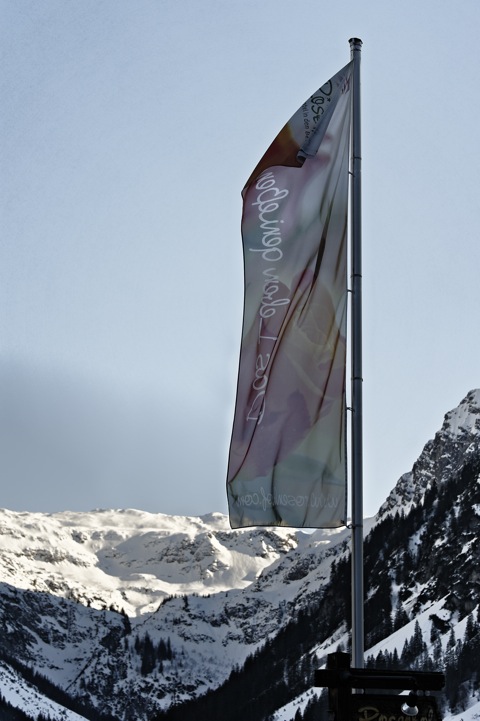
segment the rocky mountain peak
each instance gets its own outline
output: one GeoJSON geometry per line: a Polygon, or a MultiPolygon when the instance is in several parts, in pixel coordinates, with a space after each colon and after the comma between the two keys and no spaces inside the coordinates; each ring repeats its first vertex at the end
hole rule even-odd
{"type": "Polygon", "coordinates": [[[480,422],[480,388],[469,392],[457,407],[445,414],[442,428],[425,445],[421,454],[413,466],[412,470],[402,475],[378,512],[378,518],[402,507],[406,511],[413,505],[421,504],[425,493],[435,484],[441,484],[453,474],[459,473],[466,461],[479,454],[480,422]]]}

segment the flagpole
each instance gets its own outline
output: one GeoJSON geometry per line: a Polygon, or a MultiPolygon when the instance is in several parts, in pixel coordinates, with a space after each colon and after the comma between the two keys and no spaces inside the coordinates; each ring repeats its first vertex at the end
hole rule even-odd
{"type": "Polygon", "coordinates": [[[352,131],[351,144],[351,275],[352,309],[351,335],[352,393],[351,449],[352,459],[351,467],[352,477],[352,662],[355,667],[364,668],[364,589],[363,566],[363,441],[362,362],[362,269],[361,246],[361,153],[360,90],[360,62],[362,42],[358,37],[350,39],[351,58],[354,62],[353,77],[352,131]]]}

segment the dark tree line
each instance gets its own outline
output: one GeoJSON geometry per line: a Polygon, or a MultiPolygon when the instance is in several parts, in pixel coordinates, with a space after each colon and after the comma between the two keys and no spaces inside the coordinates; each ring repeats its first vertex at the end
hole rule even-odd
{"type": "MultiPolygon", "coordinates": [[[[475,617],[471,612],[467,618],[464,638],[457,641],[452,627],[445,649],[441,647],[439,631],[432,622],[430,654],[418,621],[414,624],[414,632],[410,638],[406,639],[400,656],[395,648],[393,652],[381,651],[375,656],[369,656],[365,667],[373,669],[434,671],[443,671],[445,675],[445,689],[438,699],[444,710],[456,714],[466,710],[468,700],[474,695],[480,692],[480,667],[478,659],[480,658],[480,604],[475,617]]],[[[328,717],[327,713],[328,701],[326,694],[317,699],[311,699],[303,711],[298,708],[293,721],[325,721],[328,717]]]]}
{"type": "Polygon", "coordinates": [[[46,716],[42,713],[30,715],[18,708],[13,706],[0,694],[0,718],[4,721],[53,721],[50,716],[46,716]]]}
{"type": "Polygon", "coordinates": [[[151,674],[157,667],[161,672],[164,660],[172,661],[174,655],[169,637],[166,642],[162,639],[155,645],[148,632],[142,637],[137,637],[134,644],[134,649],[141,659],[141,674],[145,676],[151,674]]]}
{"type": "Polygon", "coordinates": [[[452,627],[444,649],[442,645],[439,630],[432,621],[429,651],[417,621],[415,625],[414,634],[406,640],[400,657],[397,652],[380,651],[375,657],[369,656],[366,663],[366,667],[398,670],[443,671],[445,675],[445,688],[443,694],[444,705],[453,713],[459,713],[465,710],[469,698],[480,692],[480,604],[475,618],[473,612],[468,615],[463,639],[456,639],[452,627]]]}
{"type": "MultiPolygon", "coordinates": [[[[22,664],[10,655],[0,651],[0,657],[10,666],[23,678],[40,692],[40,694],[66,708],[77,713],[90,721],[120,721],[117,717],[113,715],[101,713],[88,703],[87,699],[82,699],[74,698],[47,678],[30,667],[22,664]]],[[[46,721],[43,719],[38,719],[34,718],[34,721],[46,721]]],[[[22,717],[19,717],[19,721],[23,721],[22,717]]],[[[31,721],[30,716],[26,718],[31,721]]],[[[0,716],[3,721],[4,717],[0,716]]]]}

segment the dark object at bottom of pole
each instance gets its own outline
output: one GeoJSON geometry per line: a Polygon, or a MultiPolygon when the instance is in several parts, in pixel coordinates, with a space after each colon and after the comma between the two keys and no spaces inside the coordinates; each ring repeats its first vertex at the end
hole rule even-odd
{"type": "Polygon", "coordinates": [[[337,652],[328,656],[327,669],[315,671],[315,686],[329,687],[329,705],[336,721],[380,721],[384,719],[391,721],[442,721],[435,699],[425,693],[439,690],[444,687],[445,678],[443,673],[431,672],[401,671],[351,668],[349,654],[337,652]],[[376,691],[412,690],[408,696],[396,694],[376,693],[376,691]],[[373,689],[375,693],[352,693],[352,689],[373,689]]]}

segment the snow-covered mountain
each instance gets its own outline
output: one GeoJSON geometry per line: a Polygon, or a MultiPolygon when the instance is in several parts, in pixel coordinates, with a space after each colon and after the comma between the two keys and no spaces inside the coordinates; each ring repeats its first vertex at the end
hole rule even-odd
{"type": "Polygon", "coordinates": [[[142,719],[146,711],[139,709],[135,696],[142,697],[148,712],[156,708],[160,699],[164,706],[224,681],[234,666],[243,663],[247,656],[289,619],[289,609],[309,589],[303,578],[311,568],[323,568],[323,583],[328,579],[330,558],[336,545],[345,537],[345,531],[321,531],[311,535],[294,533],[290,529],[230,531],[226,517],[218,513],[201,518],[170,517],[131,510],[49,514],[0,512],[1,615],[5,631],[3,652],[38,671],[69,693],[90,698],[105,712],[112,705],[111,692],[114,685],[116,702],[122,709],[134,705],[125,718],[142,719]],[[155,649],[167,643],[172,652],[161,659],[163,674],[155,667],[156,689],[145,669],[145,640],[148,636],[155,649]],[[181,668],[182,684],[177,680],[181,668]]]}
{"type": "MultiPolygon", "coordinates": [[[[233,697],[240,716],[281,721],[308,718],[320,689],[313,689],[311,671],[322,666],[328,653],[348,646],[349,598],[348,529],[307,534],[287,529],[248,529],[232,532],[224,515],[214,513],[198,518],[175,517],[132,510],[45,514],[21,513],[0,510],[0,617],[2,625],[0,695],[18,708],[53,718],[145,721],[163,710],[170,719],[223,719],[222,698],[233,697]],[[210,704],[206,714],[199,704],[210,704]]],[[[467,671],[471,650],[480,647],[480,391],[472,391],[445,419],[441,430],[428,442],[411,472],[403,475],[375,518],[366,522],[365,571],[367,656],[378,665],[400,663],[447,668],[447,686],[454,668],[462,664],[465,681],[457,677],[458,694],[452,693],[446,715],[463,709],[463,719],[473,718],[480,677],[467,671]]]]}

